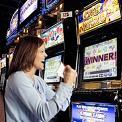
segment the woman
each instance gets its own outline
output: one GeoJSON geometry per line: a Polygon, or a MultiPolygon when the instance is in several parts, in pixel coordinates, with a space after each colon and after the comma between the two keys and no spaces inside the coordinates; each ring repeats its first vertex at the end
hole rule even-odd
{"type": "Polygon", "coordinates": [[[66,110],[69,104],[71,95],[72,95],[72,88],[74,81],[75,83],[77,73],[68,64],[65,68],[64,73],[64,82],[61,82],[57,91],[55,92],[49,88],[47,84],[45,82],[41,77],[35,75],[36,70],[40,69],[43,70],[44,68],[44,62],[47,55],[45,52],[45,48],[44,43],[40,38],[37,37],[27,36],[20,40],[20,42],[16,48],[15,51],[10,67],[9,72],[9,77],[6,85],[5,94],[6,119],[7,122],[47,122],[53,118],[60,110],[66,110]]]}

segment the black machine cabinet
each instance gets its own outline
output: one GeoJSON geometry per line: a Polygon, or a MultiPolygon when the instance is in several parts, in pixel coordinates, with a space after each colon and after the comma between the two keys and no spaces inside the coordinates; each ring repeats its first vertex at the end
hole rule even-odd
{"type": "Polygon", "coordinates": [[[64,56],[65,57],[64,60],[64,64],[68,64],[74,68],[75,70],[76,66],[76,61],[77,57],[76,59],[77,55],[77,38],[76,27],[75,18],[66,18],[68,19],[64,20],[64,33],[65,31],[64,35],[65,39],[64,56]]]}

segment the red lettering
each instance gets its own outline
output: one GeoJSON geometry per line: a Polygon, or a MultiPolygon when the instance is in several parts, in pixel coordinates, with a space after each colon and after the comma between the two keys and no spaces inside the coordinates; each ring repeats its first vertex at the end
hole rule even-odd
{"type": "Polygon", "coordinates": [[[96,56],[90,57],[85,57],[84,64],[85,62],[85,65],[91,64],[92,63],[104,61],[111,60],[115,60],[117,57],[117,52],[110,52],[112,53],[108,53],[96,56]]]}
{"type": "Polygon", "coordinates": [[[104,61],[109,60],[109,56],[108,58],[109,55],[108,54],[104,54],[104,61]]]}

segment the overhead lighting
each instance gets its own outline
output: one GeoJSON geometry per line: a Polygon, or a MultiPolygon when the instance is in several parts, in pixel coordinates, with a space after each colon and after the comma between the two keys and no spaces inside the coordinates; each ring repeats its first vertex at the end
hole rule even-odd
{"type": "Polygon", "coordinates": [[[40,19],[38,22],[39,25],[42,25],[42,21],[40,19]]]}
{"type": "Polygon", "coordinates": [[[42,36],[39,34],[36,36],[40,38],[42,36]]]}
{"type": "Polygon", "coordinates": [[[60,4],[59,8],[60,6],[60,11],[63,7],[63,4],[60,4]]]}

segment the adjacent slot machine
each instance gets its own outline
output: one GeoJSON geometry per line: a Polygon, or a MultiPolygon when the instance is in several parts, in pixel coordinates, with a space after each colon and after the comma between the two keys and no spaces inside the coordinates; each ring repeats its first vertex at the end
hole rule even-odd
{"type": "Polygon", "coordinates": [[[121,78],[121,67],[120,69],[121,63],[120,54],[121,42],[121,38],[119,34],[111,33],[103,37],[98,37],[90,38],[90,40],[84,40],[85,42],[89,41],[89,43],[85,43],[83,48],[81,45],[81,50],[79,51],[81,54],[79,68],[79,83],[82,82],[96,81],[100,81],[116,79],[120,80],[121,78]]]}
{"type": "Polygon", "coordinates": [[[77,41],[75,36],[76,36],[74,32],[74,34],[71,34],[75,31],[72,32],[74,29],[69,26],[69,25],[71,22],[73,23],[71,19],[67,19],[69,20],[61,21],[59,22],[49,28],[41,34],[41,38],[44,40],[45,44],[46,52],[48,55],[47,59],[46,57],[45,65],[44,78],[48,83],[52,83],[57,82],[59,83],[61,78],[57,76],[57,71],[62,61],[65,65],[67,64],[71,65],[74,69],[75,65],[76,51],[76,45],[77,41]],[[72,57],[73,61],[73,62],[71,62],[72,60],[68,57],[72,57]],[[74,57],[73,57],[70,55],[74,53],[74,57]],[[71,35],[74,35],[75,38],[71,38],[74,37],[71,35]],[[67,30],[67,26],[69,27],[67,30]],[[71,30],[69,29],[71,28],[71,30]]]}
{"type": "Polygon", "coordinates": [[[102,34],[103,35],[97,35],[97,39],[95,36],[91,38],[91,36],[89,39],[83,40],[85,42],[81,44],[85,46],[83,48],[82,45],[79,51],[80,52],[79,73],[79,80],[78,87],[74,92],[72,97],[71,108],[71,121],[74,122],[84,121],[91,122],[91,120],[94,122],[100,121],[101,122],[107,122],[111,121],[116,122],[120,122],[121,120],[119,115],[122,113],[120,109],[118,109],[119,104],[121,109],[121,104],[119,101],[118,104],[115,100],[116,96],[116,94],[121,88],[122,87],[117,87],[115,86],[112,88],[109,87],[109,82],[113,80],[118,83],[118,79],[121,83],[121,45],[122,47],[120,33],[108,33],[106,36],[102,34]],[[97,111],[97,107],[102,109],[106,108],[106,111],[97,111]],[[114,89],[116,91],[111,91],[114,89]],[[99,116],[94,116],[94,115],[98,115],[99,116]],[[106,85],[102,84],[106,83],[106,85]],[[111,115],[111,117],[108,116],[111,115]]]}
{"type": "Polygon", "coordinates": [[[122,88],[121,83],[121,74],[122,70],[121,68],[122,64],[121,49],[122,45],[121,40],[122,39],[121,34],[121,5],[119,0],[96,0],[91,3],[83,8],[78,14],[78,26],[80,42],[79,48],[78,73],[78,82],[77,89],[74,90],[71,102],[71,122],[81,122],[79,121],[86,122],[111,122],[109,121],[117,122],[121,122],[121,118],[119,115],[122,113],[121,108],[122,105],[121,102],[116,102],[115,98],[118,91],[122,88]],[[114,81],[114,85],[112,87],[112,85],[113,80],[114,81]],[[105,111],[99,109],[105,109],[103,108],[107,109],[105,111]],[[98,106],[99,110],[98,112],[97,108],[98,106]],[[111,117],[108,116],[110,115],[111,117]]]}
{"type": "Polygon", "coordinates": [[[41,38],[44,40],[45,44],[46,52],[48,56],[45,61],[45,65],[44,76],[43,74],[44,78],[44,79],[47,83],[52,84],[59,83],[60,81],[60,77],[58,77],[57,72],[58,69],[62,60],[63,63],[63,56],[64,46],[63,48],[64,42],[64,38],[63,23],[61,22],[58,23],[57,23],[49,28],[41,34],[41,38]]]}
{"type": "MultiPolygon", "coordinates": [[[[75,69],[76,64],[77,50],[77,42],[76,31],[76,27],[74,18],[68,18],[62,21],[58,22],[49,28],[41,34],[41,38],[44,40],[45,44],[46,52],[48,56],[45,61],[45,69],[43,75],[44,79],[53,90],[55,90],[57,89],[60,82],[63,82],[63,79],[60,77],[59,77],[57,72],[59,67],[61,63],[61,62],[65,65],[69,64],[71,67],[75,69]]],[[[64,112],[60,111],[56,116],[54,121],[56,121],[60,122],[64,121],[68,122],[69,120],[69,109],[68,109],[64,112]]]]}

